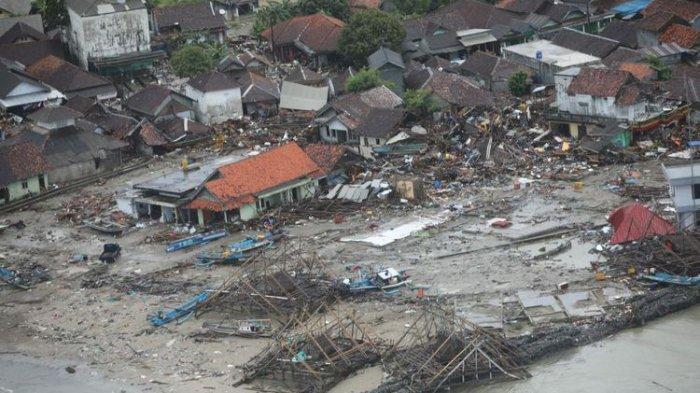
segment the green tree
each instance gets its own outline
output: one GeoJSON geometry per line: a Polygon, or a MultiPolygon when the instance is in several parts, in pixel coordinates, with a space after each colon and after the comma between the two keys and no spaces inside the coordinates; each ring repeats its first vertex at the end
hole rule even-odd
{"type": "Polygon", "coordinates": [[[432,95],[430,91],[423,89],[418,89],[416,90],[407,90],[404,95],[404,101],[406,109],[408,112],[419,118],[427,116],[439,110],[439,104],[432,95]]]}
{"type": "Polygon", "coordinates": [[[299,0],[297,4],[298,11],[300,15],[309,15],[321,12],[339,19],[346,21],[350,16],[350,8],[347,0],[299,0]]]}
{"type": "Polygon", "coordinates": [[[259,37],[262,32],[277,23],[291,18],[298,15],[298,10],[297,5],[288,0],[283,0],[281,1],[271,2],[267,5],[259,8],[255,11],[254,19],[252,29],[253,36],[259,37]]]}
{"type": "Polygon", "coordinates": [[[646,59],[647,63],[649,63],[652,68],[657,71],[659,80],[667,80],[671,78],[672,72],[671,68],[667,65],[661,62],[661,60],[657,57],[652,55],[648,55],[646,59]]]}
{"type": "Polygon", "coordinates": [[[64,0],[37,0],[37,6],[41,13],[45,29],[50,30],[65,24],[67,20],[67,12],[64,4],[64,0]]]}
{"type": "Polygon", "coordinates": [[[345,85],[345,89],[350,92],[359,92],[383,85],[391,88],[393,87],[393,83],[381,79],[378,70],[368,69],[364,68],[352,76],[348,78],[345,85]]]}
{"type": "Polygon", "coordinates": [[[405,35],[405,31],[401,22],[395,15],[386,13],[378,10],[370,10],[357,13],[351,16],[348,24],[343,28],[338,44],[340,53],[344,55],[347,61],[357,66],[365,64],[369,55],[374,52],[382,46],[385,46],[400,52],[400,45],[405,35]]]}
{"type": "Polygon", "coordinates": [[[516,96],[522,96],[528,92],[528,76],[526,72],[522,71],[518,71],[510,76],[508,79],[508,86],[511,93],[516,96]]]}
{"type": "Polygon", "coordinates": [[[191,77],[196,75],[213,69],[221,59],[224,53],[218,45],[188,44],[183,46],[178,50],[173,53],[170,59],[170,64],[177,75],[181,77],[191,77]]]}

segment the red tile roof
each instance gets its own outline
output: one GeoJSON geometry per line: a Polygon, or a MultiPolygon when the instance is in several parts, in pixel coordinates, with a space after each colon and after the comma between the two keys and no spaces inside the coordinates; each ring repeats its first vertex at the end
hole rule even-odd
{"type": "Polygon", "coordinates": [[[344,146],[333,144],[316,143],[307,145],[304,149],[304,151],[320,168],[326,174],[333,171],[340,160],[343,156],[346,150],[344,146]]]}
{"type": "Polygon", "coordinates": [[[700,41],[700,32],[697,31],[690,27],[678,24],[673,24],[663,31],[659,37],[659,41],[665,43],[675,43],[684,48],[694,48],[700,41]]]}
{"type": "Polygon", "coordinates": [[[266,30],[260,35],[267,40],[272,40],[272,32],[274,32],[274,45],[296,45],[297,41],[307,47],[312,49],[315,53],[330,53],[336,51],[339,37],[344,23],[340,20],[321,13],[304,16],[300,16],[278,23],[271,29],[266,30]]]}
{"type": "Polygon", "coordinates": [[[317,177],[322,170],[294,141],[249,158],[223,166],[218,171],[220,177],[205,184],[206,190],[217,199],[214,201],[201,197],[195,199],[187,206],[191,209],[202,209],[218,211],[235,209],[255,201],[254,196],[268,190],[286,183],[307,177],[317,177]]]}
{"type": "Polygon", "coordinates": [[[578,94],[589,95],[597,97],[613,97],[617,95],[624,84],[628,82],[632,76],[629,72],[625,71],[597,68],[582,68],[580,72],[572,81],[568,88],[567,93],[571,95],[578,94]]]}
{"type": "Polygon", "coordinates": [[[669,12],[679,16],[687,21],[691,21],[700,14],[700,3],[684,0],[653,0],[642,12],[643,15],[648,16],[661,11],[669,12]]]}
{"type": "Polygon", "coordinates": [[[7,185],[20,180],[24,180],[42,173],[50,169],[50,165],[45,160],[39,148],[33,142],[17,142],[9,140],[0,144],[0,185],[7,185]]]}
{"type": "Polygon", "coordinates": [[[632,74],[636,78],[641,81],[647,81],[653,79],[656,73],[656,72],[649,64],[645,63],[624,62],[619,64],[617,68],[620,70],[626,71],[632,74]]]}

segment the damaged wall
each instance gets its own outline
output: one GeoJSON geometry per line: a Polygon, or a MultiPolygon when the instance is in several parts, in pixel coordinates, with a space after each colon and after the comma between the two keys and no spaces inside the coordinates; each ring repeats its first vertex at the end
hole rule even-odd
{"type": "Polygon", "coordinates": [[[70,51],[79,61],[83,68],[88,69],[88,58],[98,58],[113,57],[138,52],[146,52],[150,50],[150,35],[147,10],[145,8],[86,17],[82,17],[68,7],[70,22],[68,37],[70,51]]]}
{"type": "Polygon", "coordinates": [[[241,90],[237,87],[232,89],[208,92],[204,93],[186,84],[186,95],[190,98],[196,101],[195,108],[197,119],[201,122],[208,125],[213,124],[218,124],[233,119],[241,119],[243,112],[241,94],[241,90]]]}

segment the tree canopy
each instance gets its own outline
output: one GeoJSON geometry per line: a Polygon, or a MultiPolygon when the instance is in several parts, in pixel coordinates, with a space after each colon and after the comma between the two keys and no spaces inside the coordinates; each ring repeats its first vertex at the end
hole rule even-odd
{"type": "Polygon", "coordinates": [[[528,76],[526,72],[522,71],[518,71],[510,76],[508,79],[508,86],[511,93],[516,96],[522,96],[528,92],[528,76]]]}
{"type": "Polygon", "coordinates": [[[382,46],[385,46],[400,52],[400,45],[405,35],[405,31],[401,22],[395,15],[376,10],[370,10],[357,13],[351,16],[349,22],[342,30],[338,45],[340,53],[345,57],[348,62],[358,66],[366,64],[367,57],[382,46]]]}
{"type": "Polygon", "coordinates": [[[64,0],[38,0],[36,4],[42,15],[42,17],[46,30],[50,30],[67,23],[67,12],[64,4],[64,0]]]}
{"type": "Polygon", "coordinates": [[[393,84],[390,82],[382,80],[377,70],[369,69],[365,68],[347,79],[345,86],[346,91],[351,92],[359,92],[371,89],[383,85],[391,88],[393,84]]]}
{"type": "Polygon", "coordinates": [[[416,90],[407,90],[404,95],[404,101],[406,109],[408,112],[419,118],[427,116],[439,110],[439,105],[432,95],[430,91],[423,89],[418,89],[416,90]]]}
{"type": "Polygon", "coordinates": [[[170,64],[177,75],[181,77],[190,77],[212,70],[219,62],[223,56],[224,52],[218,45],[192,44],[188,44],[183,46],[178,50],[173,53],[170,59],[170,64]]]}

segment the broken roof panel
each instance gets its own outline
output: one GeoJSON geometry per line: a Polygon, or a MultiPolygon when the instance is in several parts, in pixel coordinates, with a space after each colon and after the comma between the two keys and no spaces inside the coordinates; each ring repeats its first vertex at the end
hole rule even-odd
{"type": "Polygon", "coordinates": [[[589,95],[597,97],[615,97],[620,91],[623,86],[630,80],[631,74],[625,71],[599,68],[582,68],[578,74],[573,79],[567,90],[569,95],[578,94],[589,95]]]}
{"type": "Polygon", "coordinates": [[[283,109],[307,111],[316,111],[322,108],[327,103],[328,95],[328,86],[320,87],[314,87],[286,81],[284,81],[282,85],[279,108],[283,109]]]}

